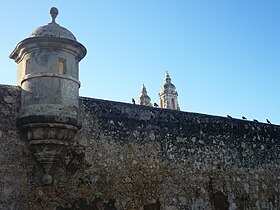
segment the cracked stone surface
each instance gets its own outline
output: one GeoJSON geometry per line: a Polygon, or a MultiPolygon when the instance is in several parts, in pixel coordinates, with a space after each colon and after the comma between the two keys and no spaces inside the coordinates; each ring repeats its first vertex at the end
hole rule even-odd
{"type": "Polygon", "coordinates": [[[49,186],[42,185],[40,181],[43,171],[32,156],[26,139],[16,127],[16,119],[18,114],[20,95],[20,87],[0,85],[0,209],[59,210],[91,209],[96,210],[201,210],[216,209],[225,210],[244,209],[248,210],[263,209],[280,209],[280,126],[254,122],[207,115],[183,112],[95,99],[80,97],[80,120],[82,127],[69,147],[65,159],[60,162],[56,170],[52,172],[54,179],[53,184],[49,186]]]}

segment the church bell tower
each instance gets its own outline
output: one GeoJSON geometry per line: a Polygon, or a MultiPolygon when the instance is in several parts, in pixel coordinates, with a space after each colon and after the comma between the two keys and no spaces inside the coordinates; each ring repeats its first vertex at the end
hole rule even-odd
{"type": "Polygon", "coordinates": [[[180,110],[180,108],[178,102],[178,94],[176,90],[176,87],[172,84],[170,76],[168,72],[166,71],[165,77],[164,79],[164,83],[161,87],[161,90],[159,94],[160,104],[160,108],[170,109],[175,110],[180,110]]]}
{"type": "Polygon", "coordinates": [[[152,106],[151,102],[151,98],[148,96],[146,88],[144,84],[143,85],[141,89],[141,93],[139,97],[138,98],[138,103],[139,105],[152,106]]]}
{"type": "Polygon", "coordinates": [[[21,94],[20,111],[17,124],[20,129],[25,132],[28,139],[31,150],[34,156],[44,169],[44,175],[41,181],[45,184],[52,183],[53,178],[50,174],[55,164],[62,158],[66,148],[80,127],[78,122],[79,96],[79,89],[80,85],[79,78],[79,63],[86,54],[86,48],[76,40],[75,36],[68,30],[57,24],[55,20],[58,14],[57,8],[53,7],[50,11],[52,21],[48,24],[40,27],[34,30],[29,37],[18,43],[16,47],[10,56],[18,65],[17,83],[21,88],[21,94]]]}

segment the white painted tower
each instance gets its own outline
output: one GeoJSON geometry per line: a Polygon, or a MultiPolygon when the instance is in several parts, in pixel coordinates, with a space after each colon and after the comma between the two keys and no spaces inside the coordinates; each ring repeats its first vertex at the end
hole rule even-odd
{"type": "Polygon", "coordinates": [[[141,105],[152,106],[151,102],[151,98],[148,96],[146,88],[144,84],[143,85],[141,89],[141,93],[139,97],[138,98],[138,104],[141,105]]]}
{"type": "Polygon", "coordinates": [[[175,110],[180,110],[180,108],[178,102],[178,94],[176,90],[176,87],[172,84],[170,76],[166,70],[165,78],[164,79],[164,83],[161,87],[161,90],[159,94],[160,102],[160,108],[170,109],[175,110]]]}

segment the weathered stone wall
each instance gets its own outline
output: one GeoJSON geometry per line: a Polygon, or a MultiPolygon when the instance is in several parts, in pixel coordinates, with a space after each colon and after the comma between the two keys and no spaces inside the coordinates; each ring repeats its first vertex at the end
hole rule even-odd
{"type": "Polygon", "coordinates": [[[55,182],[49,186],[42,185],[40,181],[43,171],[36,163],[29,150],[27,141],[23,133],[19,132],[15,124],[18,113],[20,88],[10,86],[0,86],[0,209],[24,209],[73,210],[77,209],[110,210],[181,210],[186,209],[195,210],[214,209],[218,210],[235,209],[247,210],[264,209],[280,210],[280,126],[199,114],[182,112],[129,104],[85,98],[81,98],[81,122],[83,126],[70,146],[65,159],[53,173],[55,182]]]}

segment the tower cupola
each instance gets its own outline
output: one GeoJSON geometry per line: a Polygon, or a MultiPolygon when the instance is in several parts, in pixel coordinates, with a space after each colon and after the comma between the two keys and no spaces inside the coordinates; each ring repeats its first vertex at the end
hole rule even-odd
{"type": "Polygon", "coordinates": [[[160,102],[160,108],[163,108],[175,110],[180,110],[178,102],[178,93],[177,93],[175,85],[171,83],[171,78],[168,72],[166,71],[164,79],[164,83],[161,87],[161,90],[159,94],[160,102]]]}
{"type": "Polygon", "coordinates": [[[143,85],[141,89],[141,93],[139,97],[138,98],[138,104],[141,105],[152,106],[151,102],[151,98],[148,96],[146,88],[144,84],[143,85]]]}
{"type": "Polygon", "coordinates": [[[79,62],[86,54],[86,48],[80,43],[79,43],[71,32],[57,24],[55,20],[58,14],[58,9],[54,7],[50,11],[52,21],[48,24],[34,30],[29,37],[18,43],[16,47],[10,56],[18,64],[17,83],[21,88],[21,98],[20,111],[17,123],[18,127],[25,131],[29,140],[29,143],[35,157],[44,166],[45,174],[42,180],[44,184],[50,184],[53,178],[49,174],[54,164],[61,158],[63,151],[74,136],[80,126],[78,122],[79,104],[79,89],[80,85],[79,78],[79,62]]]}

